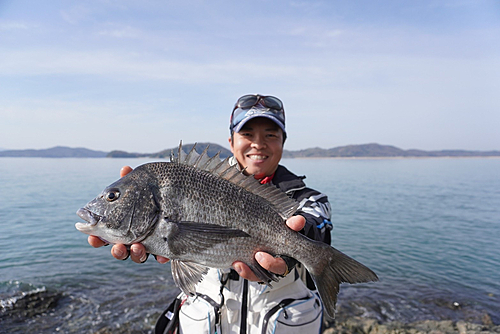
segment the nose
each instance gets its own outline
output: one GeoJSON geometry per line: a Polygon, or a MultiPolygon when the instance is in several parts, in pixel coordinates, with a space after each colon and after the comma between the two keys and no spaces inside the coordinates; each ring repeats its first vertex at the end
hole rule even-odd
{"type": "Polygon", "coordinates": [[[256,134],[253,139],[251,147],[259,150],[265,148],[266,146],[265,136],[264,136],[260,134],[256,134]]]}

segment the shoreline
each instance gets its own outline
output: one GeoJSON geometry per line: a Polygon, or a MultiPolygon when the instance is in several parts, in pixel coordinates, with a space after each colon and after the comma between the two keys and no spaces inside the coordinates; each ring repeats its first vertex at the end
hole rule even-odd
{"type": "MultiPolygon", "coordinates": [[[[344,311],[337,314],[335,319],[323,319],[323,334],[349,334],[353,333],[362,334],[459,334],[476,333],[487,334],[500,333],[500,325],[494,324],[489,312],[484,311],[471,313],[453,320],[444,316],[439,320],[417,320],[412,322],[396,321],[387,321],[379,319],[354,315],[344,311]]],[[[0,321],[7,332],[18,333],[24,333],[23,329],[19,327],[20,323],[31,323],[31,328],[44,334],[46,330],[60,326],[59,320],[63,319],[55,315],[63,308],[74,301],[63,300],[68,297],[66,293],[45,288],[41,288],[29,293],[23,293],[19,298],[13,299],[11,304],[0,308],[0,321]],[[37,322],[41,327],[33,326],[33,321],[37,322]]],[[[161,315],[161,311],[152,311],[143,324],[139,323],[137,318],[133,317],[119,324],[106,321],[91,327],[94,334],[109,334],[152,333],[157,318],[161,315]]],[[[72,331],[87,330],[79,327],[83,324],[75,323],[64,329],[72,331]]],[[[86,323],[90,318],[84,317],[86,323]]]]}
{"type": "Polygon", "coordinates": [[[500,333],[500,325],[493,324],[489,315],[486,312],[481,319],[482,323],[475,323],[462,320],[457,321],[447,320],[423,320],[410,323],[405,323],[397,321],[384,322],[382,323],[377,320],[372,318],[352,317],[348,317],[342,320],[335,320],[331,323],[327,323],[322,333],[325,334],[348,334],[352,333],[363,334],[454,334],[456,333],[461,334],[476,333],[487,334],[500,333]]]}
{"type": "MultiPolygon", "coordinates": [[[[374,318],[352,317],[348,317],[341,321],[335,321],[331,323],[324,322],[324,328],[322,334],[424,334],[473,334],[471,333],[491,334],[500,333],[500,326],[488,322],[489,316],[484,319],[485,323],[481,324],[461,320],[457,321],[447,320],[423,320],[410,323],[406,323],[395,321],[381,323],[374,318]]],[[[127,334],[138,331],[132,329],[130,324],[125,323],[118,328],[114,326],[105,326],[94,332],[96,334],[127,334]]],[[[151,328],[143,328],[144,333],[152,333],[154,326],[151,328]]]]}
{"type": "Polygon", "coordinates": [[[355,160],[390,160],[395,159],[393,160],[400,159],[500,159],[500,156],[395,156],[389,157],[391,156],[383,157],[385,156],[375,157],[377,156],[371,157],[369,156],[365,157],[361,156],[351,157],[321,157],[284,157],[281,159],[287,159],[291,160],[298,159],[332,159],[355,160]]]}
{"type": "MultiPolygon", "coordinates": [[[[355,160],[386,160],[409,159],[500,159],[500,156],[335,156],[331,157],[327,156],[313,156],[311,157],[282,157],[282,159],[290,160],[323,159],[355,160]]],[[[142,160],[149,159],[155,159],[154,161],[164,160],[169,161],[168,157],[163,158],[153,157],[77,157],[54,156],[52,157],[44,156],[0,156],[0,158],[13,159],[51,159],[55,160],[60,159],[79,159],[83,160],[88,159],[117,159],[115,160],[124,159],[130,160],[133,159],[142,160]]]]}

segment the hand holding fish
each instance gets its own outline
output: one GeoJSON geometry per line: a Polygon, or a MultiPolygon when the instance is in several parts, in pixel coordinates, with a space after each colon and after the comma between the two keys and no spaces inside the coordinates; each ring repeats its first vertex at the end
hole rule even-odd
{"type": "Polygon", "coordinates": [[[359,283],[379,280],[377,275],[365,266],[327,244],[312,240],[297,232],[304,227],[304,217],[293,216],[300,204],[277,188],[267,184],[262,184],[252,176],[243,173],[227,159],[221,161],[218,154],[212,157],[207,156],[207,147],[200,156],[193,148],[187,155],[180,144],[177,156],[172,154],[170,162],[146,163],[134,169],[127,167],[122,169],[123,177],[107,187],[96,197],[76,212],[86,222],[78,222],[74,225],[79,231],[102,239],[89,238],[89,243],[94,246],[101,246],[107,243],[113,243],[112,253],[114,257],[122,259],[130,255],[125,245],[129,245],[133,262],[145,262],[148,253],[165,256],[160,262],[171,260],[172,277],[176,285],[186,294],[194,294],[197,286],[208,272],[209,268],[227,268],[231,265],[245,278],[262,282],[272,287],[271,282],[278,282],[281,275],[286,274],[286,258],[292,258],[301,263],[311,276],[314,282],[328,314],[333,317],[335,313],[335,304],[341,283],[359,283]],[[289,228],[282,225],[285,220],[289,228]]]}
{"type": "MultiPolygon", "coordinates": [[[[122,244],[116,244],[112,246],[111,252],[112,256],[119,260],[126,260],[130,256],[132,261],[137,263],[141,263],[145,262],[148,257],[144,246],[139,243],[135,243],[130,246],[130,251],[122,244]]],[[[88,243],[93,247],[98,248],[107,245],[109,245],[98,237],[92,235],[88,237],[88,243]]],[[[159,263],[163,264],[169,261],[169,259],[161,256],[156,256],[156,259],[159,263]]]]}
{"type": "MultiPolygon", "coordinates": [[[[114,244],[111,250],[112,256],[119,260],[126,260],[129,256],[133,262],[140,263],[145,262],[148,257],[145,247],[139,243],[135,243],[130,246],[130,251],[122,244],[114,244]]],[[[285,262],[282,258],[276,257],[264,252],[258,252],[255,256],[258,263],[265,269],[276,274],[280,275],[286,272],[287,266],[285,262]]],[[[233,267],[241,277],[251,281],[261,281],[248,266],[242,262],[238,261],[233,263],[233,267]]],[[[286,221],[287,226],[293,230],[298,231],[302,230],[305,224],[305,218],[301,216],[293,216],[286,221]]],[[[107,245],[108,244],[96,236],[88,236],[88,243],[92,246],[96,248],[107,245]]],[[[133,170],[130,166],[124,166],[120,171],[120,177],[123,177],[133,170]]],[[[160,256],[156,256],[156,260],[162,264],[167,263],[170,259],[160,256]]]]}
{"type": "MultiPolygon", "coordinates": [[[[112,256],[119,260],[126,260],[130,256],[132,261],[138,263],[142,263],[146,261],[148,257],[144,246],[139,243],[135,243],[130,246],[130,253],[124,244],[116,244],[112,246],[111,252],[112,256]]],[[[99,238],[95,236],[90,235],[88,238],[88,243],[93,247],[98,248],[107,245],[107,243],[99,238]]],[[[120,177],[123,177],[129,173],[133,170],[130,166],[123,166],[120,171],[120,177]]],[[[158,262],[162,264],[167,263],[169,259],[161,256],[157,256],[156,258],[158,262]]]]}
{"type": "MultiPolygon", "coordinates": [[[[283,259],[279,257],[275,257],[270,254],[263,252],[258,252],[255,254],[255,258],[260,265],[267,270],[274,273],[279,275],[283,275],[287,270],[287,265],[283,259]]],[[[233,268],[237,271],[240,276],[250,281],[261,281],[254,273],[245,263],[237,261],[233,263],[233,268]]],[[[295,231],[299,231],[303,229],[305,224],[305,218],[302,216],[293,216],[287,220],[286,223],[288,227],[295,231]]]]}

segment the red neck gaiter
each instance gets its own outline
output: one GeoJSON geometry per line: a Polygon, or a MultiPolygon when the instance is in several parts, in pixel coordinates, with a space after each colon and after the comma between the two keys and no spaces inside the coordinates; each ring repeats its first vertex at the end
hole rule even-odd
{"type": "Polygon", "coordinates": [[[274,172],[273,174],[264,178],[260,180],[260,183],[263,184],[271,183],[272,180],[274,176],[274,172]]]}

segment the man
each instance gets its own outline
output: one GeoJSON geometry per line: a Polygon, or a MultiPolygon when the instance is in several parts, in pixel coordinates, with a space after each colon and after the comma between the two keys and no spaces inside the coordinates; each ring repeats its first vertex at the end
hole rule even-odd
{"type": "MultiPolygon", "coordinates": [[[[274,256],[259,251],[255,256],[258,263],[264,268],[282,277],[272,288],[262,284],[246,264],[239,262],[235,262],[232,269],[222,270],[211,269],[202,282],[197,285],[197,294],[193,296],[179,295],[177,305],[182,305],[178,313],[179,333],[265,333],[266,329],[274,333],[320,333],[322,318],[322,307],[318,296],[309,290],[314,290],[314,285],[303,271],[295,268],[297,263],[293,258],[274,256]]],[[[295,175],[279,164],[282,156],[284,143],[286,139],[284,104],[274,96],[246,95],[239,98],[233,109],[230,120],[230,134],[229,143],[233,154],[232,162],[249,175],[253,175],[263,183],[272,183],[278,187],[300,203],[297,214],[286,221],[288,227],[304,234],[313,239],[330,243],[330,205],[326,196],[305,186],[303,178],[295,175]]],[[[141,244],[135,244],[130,247],[130,256],[134,262],[142,263],[148,258],[145,249],[141,244]]],[[[111,252],[114,257],[122,260],[128,258],[129,253],[124,245],[114,245],[111,252]]],[[[95,247],[105,245],[99,238],[89,236],[89,244],[95,247]]],[[[121,177],[131,171],[131,167],[124,167],[121,172],[121,177]]],[[[164,264],[168,259],[158,256],[157,261],[164,264]]]]}

